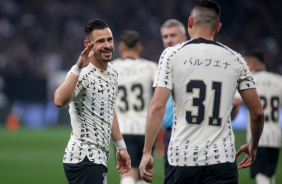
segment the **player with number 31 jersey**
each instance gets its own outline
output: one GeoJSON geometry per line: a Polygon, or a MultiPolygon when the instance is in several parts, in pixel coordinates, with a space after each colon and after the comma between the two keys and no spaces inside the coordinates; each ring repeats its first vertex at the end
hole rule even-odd
{"type": "Polygon", "coordinates": [[[199,38],[187,41],[172,47],[167,48],[162,54],[159,63],[159,70],[154,85],[156,87],[164,87],[172,90],[172,95],[174,107],[174,120],[172,130],[172,135],[168,151],[168,160],[170,165],[175,166],[198,166],[211,165],[219,163],[234,162],[236,157],[236,153],[234,141],[235,141],[231,123],[230,115],[233,99],[236,89],[241,90],[255,88],[255,84],[248,67],[241,55],[219,42],[199,38]]]}

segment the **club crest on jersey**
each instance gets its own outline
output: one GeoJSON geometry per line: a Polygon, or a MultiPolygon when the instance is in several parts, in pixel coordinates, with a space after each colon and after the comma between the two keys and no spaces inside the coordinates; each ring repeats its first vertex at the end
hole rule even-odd
{"type": "Polygon", "coordinates": [[[219,123],[218,122],[217,119],[213,119],[212,123],[215,124],[219,123]]]}

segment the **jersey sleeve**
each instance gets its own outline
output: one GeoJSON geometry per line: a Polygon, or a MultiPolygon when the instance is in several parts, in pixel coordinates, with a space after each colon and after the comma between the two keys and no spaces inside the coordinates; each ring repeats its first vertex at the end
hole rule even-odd
{"type": "Polygon", "coordinates": [[[172,48],[168,48],[164,50],[159,60],[158,69],[157,73],[155,78],[153,87],[162,87],[167,88],[171,90],[172,90],[172,72],[171,57],[173,56],[173,52],[170,49],[172,48]]]}
{"type": "Polygon", "coordinates": [[[238,60],[241,65],[242,63],[241,72],[240,70],[240,75],[237,88],[239,92],[241,90],[242,90],[255,88],[255,83],[254,79],[246,62],[242,57],[243,56],[238,56],[238,60]]]}

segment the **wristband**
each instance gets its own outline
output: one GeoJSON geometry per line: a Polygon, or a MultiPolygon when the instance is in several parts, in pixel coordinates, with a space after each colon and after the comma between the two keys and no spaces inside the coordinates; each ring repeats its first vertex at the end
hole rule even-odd
{"type": "Polygon", "coordinates": [[[80,71],[81,73],[82,68],[80,68],[75,64],[71,69],[70,71],[76,75],[80,75],[80,71]]]}
{"type": "Polygon", "coordinates": [[[117,150],[123,149],[126,148],[126,145],[123,139],[122,140],[113,142],[117,150]]]}

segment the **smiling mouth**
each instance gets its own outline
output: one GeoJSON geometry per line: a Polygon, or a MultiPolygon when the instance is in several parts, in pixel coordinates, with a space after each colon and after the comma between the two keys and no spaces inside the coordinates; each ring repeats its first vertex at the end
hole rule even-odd
{"type": "Polygon", "coordinates": [[[112,54],[112,52],[110,51],[108,52],[103,52],[104,55],[108,56],[112,54]]]}
{"type": "Polygon", "coordinates": [[[101,51],[101,52],[104,56],[109,57],[112,55],[112,50],[107,50],[105,51],[101,51]]]}

